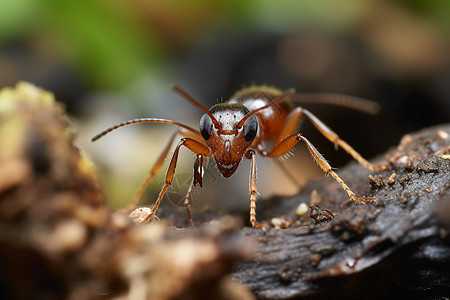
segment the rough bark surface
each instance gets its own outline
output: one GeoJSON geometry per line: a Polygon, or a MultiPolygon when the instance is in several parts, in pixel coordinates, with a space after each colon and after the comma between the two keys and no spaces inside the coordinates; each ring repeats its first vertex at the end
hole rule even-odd
{"type": "Polygon", "coordinates": [[[233,217],[193,207],[194,219],[199,226],[194,229],[178,229],[170,226],[186,219],[186,211],[162,208],[159,216],[164,221],[142,226],[136,225],[124,214],[109,211],[104,204],[93,166],[73,145],[74,134],[69,131],[63,108],[48,93],[28,84],[19,84],[17,88],[0,90],[0,267],[0,299],[63,299],[119,298],[140,299],[240,299],[353,298],[407,297],[437,299],[450,296],[450,125],[443,125],[405,136],[398,147],[379,159],[389,161],[389,170],[373,173],[354,163],[337,172],[357,194],[379,198],[379,205],[349,203],[346,195],[332,178],[309,183],[298,196],[287,198],[275,198],[258,203],[258,219],[267,225],[276,224],[279,228],[269,228],[266,233],[243,225],[241,217],[248,219],[248,210],[233,212],[233,217]],[[301,202],[312,207],[306,214],[298,216],[295,211],[301,202]]]}
{"type": "Polygon", "coordinates": [[[349,203],[345,194],[331,178],[310,183],[299,195],[288,199],[273,199],[261,205],[260,216],[282,216],[291,226],[285,230],[271,229],[264,235],[247,227],[240,233],[249,238],[257,238],[258,252],[250,262],[237,264],[232,275],[234,280],[244,283],[260,299],[325,298],[401,298],[439,299],[450,295],[450,240],[449,236],[450,220],[450,126],[446,125],[427,129],[404,137],[399,146],[378,160],[388,159],[390,163],[389,170],[373,173],[354,163],[338,172],[357,194],[379,198],[379,205],[349,203]],[[295,217],[296,206],[302,202],[315,205],[330,211],[335,217],[327,222],[308,222],[308,216],[295,217]]]}

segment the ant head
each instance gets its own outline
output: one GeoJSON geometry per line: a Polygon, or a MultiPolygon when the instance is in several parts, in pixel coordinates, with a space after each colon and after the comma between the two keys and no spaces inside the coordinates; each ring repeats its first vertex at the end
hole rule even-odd
{"type": "Polygon", "coordinates": [[[225,132],[226,133],[232,132],[236,134],[241,133],[247,142],[252,142],[256,136],[258,127],[258,122],[256,118],[253,114],[241,124],[239,122],[251,112],[243,105],[235,103],[225,103],[223,104],[218,104],[213,106],[209,111],[212,115],[212,119],[208,114],[204,114],[200,120],[200,132],[205,140],[206,142],[210,137],[213,131],[213,127],[221,133],[225,132]],[[218,126],[214,124],[218,123],[218,126]]]}
{"type": "Polygon", "coordinates": [[[256,117],[256,113],[262,110],[280,103],[296,93],[293,89],[288,90],[283,93],[274,100],[266,105],[250,112],[248,108],[239,103],[224,103],[215,105],[209,110],[204,106],[197,102],[195,99],[182,89],[172,84],[172,89],[194,105],[205,112],[200,121],[200,132],[205,142],[212,154],[220,171],[224,177],[229,177],[233,175],[247,149],[256,138],[258,131],[258,122],[256,117]]]}
{"type": "Polygon", "coordinates": [[[211,118],[209,114],[204,114],[200,121],[200,132],[211,151],[219,169],[224,177],[230,177],[236,170],[247,148],[251,145],[257,134],[258,130],[258,122],[256,117],[252,115],[248,118],[240,125],[240,121],[244,119],[250,112],[245,106],[235,103],[224,103],[215,105],[209,110],[212,116],[211,118]]]}

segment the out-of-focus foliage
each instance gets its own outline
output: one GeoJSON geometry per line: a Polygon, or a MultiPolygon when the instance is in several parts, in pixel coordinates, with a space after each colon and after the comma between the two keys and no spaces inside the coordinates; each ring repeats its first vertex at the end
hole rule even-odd
{"type": "MultiPolygon", "coordinates": [[[[260,0],[240,1],[176,0],[162,1],[150,0],[111,1],[87,0],[72,1],[46,0],[42,1],[28,0],[6,0],[0,2],[0,46],[4,47],[22,40],[42,40],[49,55],[66,62],[77,70],[85,83],[90,87],[105,88],[123,87],[149,73],[165,72],[172,55],[206,39],[211,39],[219,32],[225,30],[256,32],[260,31],[285,32],[297,28],[302,25],[351,29],[371,3],[376,1],[343,0],[339,1],[328,0],[320,1],[278,1],[260,0]]],[[[450,9],[450,2],[446,0],[398,0],[397,3],[439,25],[445,26],[448,32],[450,22],[447,14],[450,9]]]]}
{"type": "Polygon", "coordinates": [[[30,27],[34,24],[40,13],[40,9],[39,2],[32,0],[20,0],[8,1],[0,1],[0,43],[4,44],[16,37],[27,33],[30,27]]]}
{"type": "Polygon", "coordinates": [[[4,46],[16,40],[24,39],[41,39],[48,54],[71,64],[92,87],[120,87],[143,75],[149,63],[156,62],[163,56],[162,45],[148,30],[144,31],[139,23],[139,19],[128,6],[126,2],[87,1],[33,1],[20,0],[16,1],[4,1],[0,2],[1,20],[7,24],[1,27],[1,41],[4,46]]]}
{"type": "Polygon", "coordinates": [[[155,64],[163,56],[162,45],[149,30],[143,30],[138,17],[127,7],[126,2],[115,2],[101,1],[56,1],[52,1],[47,14],[49,22],[45,22],[56,43],[55,44],[78,65],[90,82],[102,86],[120,86],[138,78],[144,74],[149,63],[155,64]]]}
{"type": "Polygon", "coordinates": [[[445,0],[430,1],[426,0],[397,0],[397,2],[406,8],[415,11],[417,14],[422,15],[434,22],[441,25],[446,28],[447,31],[450,31],[450,20],[449,16],[450,6],[450,2],[445,0]]]}

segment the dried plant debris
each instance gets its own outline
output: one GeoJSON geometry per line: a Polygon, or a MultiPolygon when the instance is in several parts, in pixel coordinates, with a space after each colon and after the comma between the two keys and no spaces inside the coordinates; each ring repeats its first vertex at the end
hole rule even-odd
{"type": "Polygon", "coordinates": [[[379,198],[379,205],[368,204],[364,205],[348,202],[345,194],[329,179],[309,183],[299,195],[284,199],[276,198],[260,204],[259,216],[280,215],[298,220],[299,227],[283,230],[271,229],[264,235],[254,230],[242,230],[245,236],[258,238],[260,249],[252,261],[238,264],[232,276],[234,280],[244,283],[261,299],[324,298],[328,299],[369,298],[406,298],[439,299],[450,296],[450,125],[444,125],[406,135],[398,147],[375,161],[388,160],[390,169],[379,172],[369,172],[354,162],[338,172],[356,193],[379,198]],[[311,219],[308,226],[308,215],[299,216],[295,212],[298,203],[321,198],[319,209],[316,203],[311,203],[311,219]],[[317,222],[317,217],[325,210],[336,216],[323,222],[317,222]]]}
{"type": "Polygon", "coordinates": [[[310,217],[314,220],[316,224],[321,224],[326,222],[330,222],[334,217],[333,213],[330,210],[326,209],[322,209],[316,205],[312,204],[309,206],[311,210],[310,217]]]}
{"type": "Polygon", "coordinates": [[[235,225],[232,221],[223,219],[194,231],[170,229],[162,222],[147,226],[137,226],[125,215],[109,211],[104,204],[96,177],[95,169],[73,144],[74,135],[68,128],[68,122],[62,106],[54,100],[51,94],[28,83],[19,83],[15,89],[4,89],[0,91],[0,267],[0,299],[91,299],[96,298],[153,299],[254,299],[245,287],[226,278],[235,261],[248,258],[253,250],[252,243],[240,239],[233,234],[235,225]]]}

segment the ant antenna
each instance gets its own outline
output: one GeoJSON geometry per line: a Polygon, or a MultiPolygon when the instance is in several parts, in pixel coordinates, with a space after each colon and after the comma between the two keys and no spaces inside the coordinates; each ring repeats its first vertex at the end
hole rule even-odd
{"type": "Polygon", "coordinates": [[[288,89],[279,96],[275,100],[264,106],[252,111],[243,118],[241,119],[237,125],[237,128],[241,128],[245,122],[249,117],[262,110],[272,106],[276,105],[295,94],[295,89],[288,89]]]}
{"type": "MultiPolygon", "coordinates": [[[[99,139],[110,132],[122,127],[133,124],[140,123],[164,123],[176,125],[186,129],[198,135],[198,132],[190,127],[178,122],[173,121],[171,120],[155,118],[141,118],[137,119],[129,120],[113,126],[101,132],[93,137],[90,141],[95,141],[99,139]]],[[[218,128],[220,124],[206,107],[199,103],[191,96],[181,88],[173,84],[170,86],[173,90],[182,96],[195,106],[201,109],[207,113],[211,119],[215,127],[218,128]]]]}
{"type": "Polygon", "coordinates": [[[196,134],[198,134],[198,132],[190,127],[181,123],[165,119],[153,118],[139,118],[141,119],[137,119],[129,120],[113,126],[105,130],[94,136],[91,140],[93,142],[99,139],[110,132],[115,130],[121,127],[126,126],[131,124],[142,123],[164,123],[176,125],[188,130],[196,134]]]}
{"type": "Polygon", "coordinates": [[[191,96],[185,91],[181,88],[177,86],[174,84],[172,84],[171,87],[173,90],[182,96],[192,104],[197,107],[203,110],[211,119],[215,127],[218,128],[220,127],[220,123],[216,120],[210,111],[204,106],[198,102],[191,96]]]}

